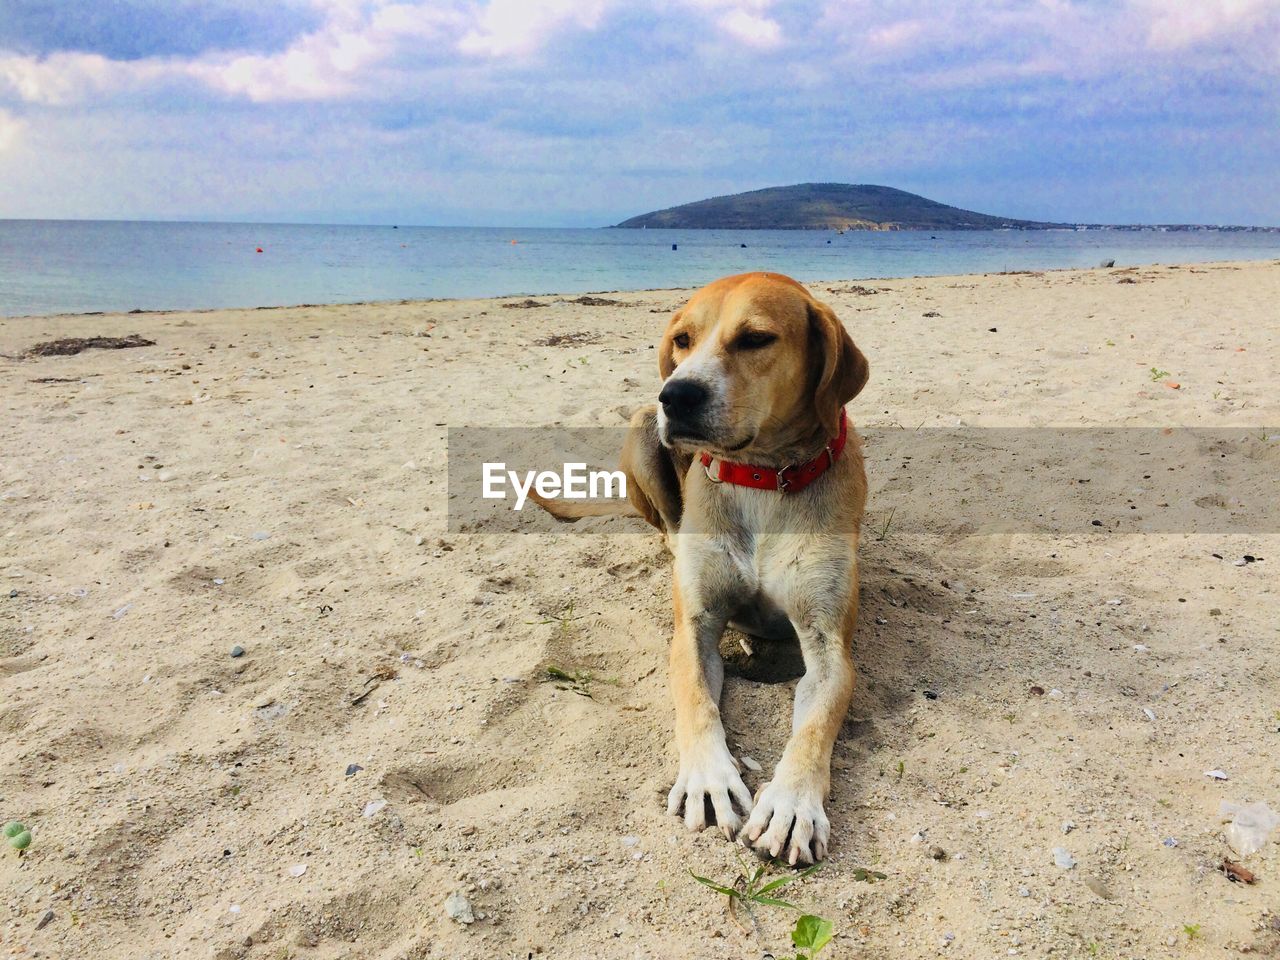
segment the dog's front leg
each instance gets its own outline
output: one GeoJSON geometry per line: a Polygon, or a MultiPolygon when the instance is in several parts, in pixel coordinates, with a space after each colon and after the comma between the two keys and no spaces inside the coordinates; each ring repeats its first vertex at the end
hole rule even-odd
{"type": "Polygon", "coordinates": [[[830,787],[830,764],[833,745],[850,703],[854,681],[854,671],[847,632],[835,627],[827,630],[813,625],[797,630],[807,671],[796,687],[792,733],[771,781],[759,793],[743,833],[758,853],[786,859],[791,865],[812,863],[825,859],[831,829],[823,806],[830,787]]]}
{"type": "Polygon", "coordinates": [[[677,746],[680,758],[679,775],[668,797],[668,813],[682,816],[689,830],[701,830],[708,826],[705,808],[708,799],[714,813],[714,821],[731,840],[743,822],[734,802],[744,814],[751,809],[751,796],[740,776],[737,764],[727,746],[719,708],[724,672],[718,646],[727,618],[706,610],[692,609],[683,602],[678,577],[673,590],[675,629],[670,654],[670,682],[675,702],[677,746]]]}

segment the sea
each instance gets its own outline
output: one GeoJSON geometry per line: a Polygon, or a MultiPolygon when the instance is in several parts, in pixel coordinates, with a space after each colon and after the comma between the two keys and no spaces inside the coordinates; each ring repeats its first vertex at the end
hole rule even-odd
{"type": "Polygon", "coordinates": [[[512,295],[565,294],[698,286],[723,275],[754,270],[778,271],[803,281],[848,280],[1097,266],[1112,259],[1117,266],[1280,258],[1280,232],[1157,229],[845,232],[826,231],[490,228],[129,221],[0,220],[0,317],[141,310],[180,310],[512,295]]]}

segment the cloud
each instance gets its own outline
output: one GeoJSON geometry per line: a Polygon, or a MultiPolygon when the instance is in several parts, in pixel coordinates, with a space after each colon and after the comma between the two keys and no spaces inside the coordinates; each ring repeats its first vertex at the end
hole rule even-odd
{"type": "Polygon", "coordinates": [[[540,49],[551,37],[565,29],[592,30],[598,26],[609,5],[604,0],[489,0],[480,13],[474,26],[463,34],[457,45],[463,53],[496,57],[528,55],[540,49]]]}
{"type": "Polygon", "coordinates": [[[780,26],[776,21],[742,9],[735,9],[721,17],[718,21],[719,26],[729,35],[752,47],[763,49],[770,49],[779,45],[782,39],[780,26]]]}
{"type": "Polygon", "coordinates": [[[4,152],[13,146],[17,141],[23,127],[23,121],[7,110],[0,109],[0,153],[4,152]]]}
{"type": "Polygon", "coordinates": [[[1147,21],[1147,38],[1151,48],[1162,51],[1178,51],[1226,39],[1236,38],[1245,33],[1269,25],[1273,42],[1280,43],[1275,28],[1280,27],[1280,15],[1274,0],[1197,0],[1193,3],[1171,2],[1167,0],[1137,0],[1133,6],[1138,15],[1147,21]]]}
{"type": "MultiPolygon", "coordinates": [[[[325,217],[324,211],[398,210],[461,222],[470,208],[491,219],[554,222],[564,209],[604,221],[708,194],[803,180],[880,182],[937,193],[938,199],[1013,216],[1106,219],[1106,202],[1129,211],[1167,202],[1171,184],[1186,180],[1186,220],[1196,202],[1220,204],[1230,191],[1195,181],[1194,165],[1221,179],[1260,182],[1280,151],[1274,106],[1280,96],[1280,5],[1271,0],[1205,0],[1194,8],[1164,0],[959,0],[943,5],[923,0],[282,0],[296,18],[270,42],[233,42],[239,27],[210,27],[207,40],[140,37],[133,58],[108,52],[117,41],[90,37],[79,49],[52,49],[72,36],[21,45],[0,39],[0,215],[196,215],[325,217]],[[1051,181],[1059,198],[1072,182],[1101,206],[1087,211],[1039,210],[1051,181]],[[1106,182],[1139,191],[1131,197],[1101,189],[1106,182]]],[[[1251,219],[1280,220],[1280,187],[1255,196],[1251,219]]],[[[250,0],[211,0],[213,7],[252,17],[250,0]]],[[[39,0],[70,18],[79,7],[70,0],[39,0]]],[[[163,0],[114,0],[140,10],[163,0]]],[[[156,14],[154,30],[166,29],[168,14],[156,14]]]]}

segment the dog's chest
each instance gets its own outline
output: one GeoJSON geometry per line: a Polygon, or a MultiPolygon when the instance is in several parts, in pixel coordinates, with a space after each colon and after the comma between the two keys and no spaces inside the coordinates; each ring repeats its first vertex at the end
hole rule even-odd
{"type": "Polygon", "coordinates": [[[678,562],[686,582],[696,583],[699,596],[707,607],[723,610],[734,610],[764,604],[784,608],[811,561],[813,537],[788,528],[786,516],[772,503],[756,504],[748,497],[744,501],[722,504],[718,522],[713,525],[714,532],[681,539],[677,548],[678,562]]]}

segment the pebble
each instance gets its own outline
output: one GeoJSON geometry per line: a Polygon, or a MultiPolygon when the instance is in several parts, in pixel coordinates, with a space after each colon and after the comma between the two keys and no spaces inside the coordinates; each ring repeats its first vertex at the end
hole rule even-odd
{"type": "Polygon", "coordinates": [[[1072,856],[1069,851],[1062,847],[1054,847],[1052,852],[1055,865],[1062,869],[1067,870],[1072,868],[1076,865],[1076,861],[1072,856]]]}
{"type": "Polygon", "coordinates": [[[1175,848],[1179,846],[1179,843],[1177,839],[1172,837],[1167,837],[1162,840],[1162,844],[1166,847],[1171,848],[1175,848]]]}
{"type": "Polygon", "coordinates": [[[252,539],[256,541],[263,541],[268,539],[271,537],[271,533],[266,531],[256,531],[251,536],[252,539]]]}
{"type": "Polygon", "coordinates": [[[640,842],[638,837],[632,836],[627,836],[621,839],[622,844],[627,847],[636,847],[640,842]]]}
{"type": "Polygon", "coordinates": [[[947,859],[947,854],[945,850],[939,846],[934,845],[929,847],[928,852],[929,857],[936,861],[942,861],[947,859]]]}
{"type": "Polygon", "coordinates": [[[362,812],[363,817],[367,818],[371,818],[387,806],[388,801],[380,798],[367,803],[362,812]]]}
{"type": "Polygon", "coordinates": [[[50,923],[54,919],[55,915],[52,910],[46,910],[37,923],[35,928],[37,931],[42,929],[50,923]]]}
{"type": "Polygon", "coordinates": [[[467,925],[474,923],[476,919],[471,905],[465,896],[459,891],[454,891],[445,899],[445,911],[450,918],[462,924],[467,925]]]}
{"type": "Polygon", "coordinates": [[[462,828],[460,832],[462,836],[473,836],[476,832],[476,827],[473,825],[467,825],[462,828]]]}
{"type": "Polygon", "coordinates": [[[229,653],[232,658],[240,658],[246,653],[243,647],[239,645],[234,645],[229,653]]]}
{"type": "Polygon", "coordinates": [[[1225,781],[1229,779],[1229,777],[1223,770],[1217,769],[1206,771],[1204,775],[1213,779],[1225,781]]]}
{"type": "Polygon", "coordinates": [[[303,864],[296,864],[289,869],[289,874],[295,878],[301,878],[307,871],[307,865],[303,864]]]}
{"type": "Polygon", "coordinates": [[[1029,888],[1025,886],[1018,886],[1018,893],[1020,897],[1026,898],[1031,896],[1031,892],[1029,888]]]}
{"type": "Polygon", "coordinates": [[[740,759],[744,767],[753,772],[761,772],[762,768],[761,764],[753,758],[744,754],[740,759]]]}
{"type": "Polygon", "coordinates": [[[1075,821],[1067,821],[1062,824],[1062,831],[1064,835],[1073,831],[1076,827],[1075,821]]]}
{"type": "Polygon", "coordinates": [[[345,776],[349,777],[353,776],[364,769],[361,765],[353,763],[348,765],[345,771],[345,776]]]}
{"type": "Polygon", "coordinates": [[[1096,895],[1105,900],[1110,900],[1114,899],[1114,895],[1104,882],[1097,878],[1091,876],[1085,878],[1085,885],[1096,895]]]}

